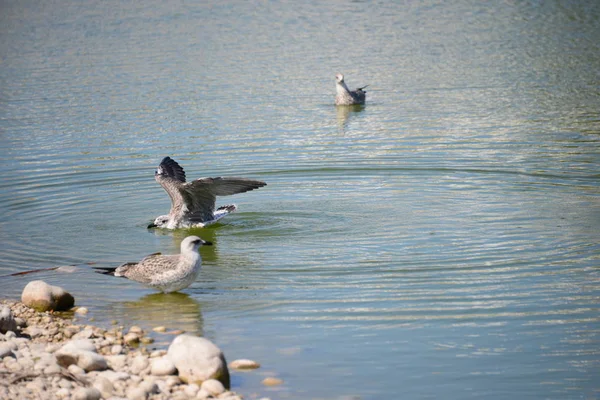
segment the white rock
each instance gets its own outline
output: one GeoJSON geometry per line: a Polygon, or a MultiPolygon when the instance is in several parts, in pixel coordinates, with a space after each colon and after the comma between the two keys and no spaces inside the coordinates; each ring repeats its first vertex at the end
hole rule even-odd
{"type": "Polygon", "coordinates": [[[128,332],[123,338],[124,342],[127,344],[134,344],[139,343],[140,339],[139,335],[138,334],[133,332],[128,332]]]}
{"type": "Polygon", "coordinates": [[[85,315],[87,314],[89,310],[85,307],[78,307],[75,312],[77,314],[81,315],[85,315]]]}
{"type": "Polygon", "coordinates": [[[80,351],[77,363],[78,366],[82,368],[87,372],[92,371],[102,371],[107,369],[108,365],[106,360],[103,356],[93,352],[89,351],[80,351]]]}
{"type": "Polygon", "coordinates": [[[139,388],[143,389],[146,393],[147,394],[153,394],[158,392],[158,387],[155,382],[149,381],[145,381],[139,384],[139,388]]]}
{"type": "Polygon", "coordinates": [[[196,384],[188,384],[184,389],[184,393],[189,397],[195,397],[199,390],[200,390],[200,386],[199,386],[196,384]]]}
{"type": "Polygon", "coordinates": [[[61,399],[66,398],[70,396],[70,392],[68,388],[62,388],[58,390],[54,393],[55,397],[61,399]]]}
{"type": "Polygon", "coordinates": [[[235,369],[246,370],[259,368],[260,364],[252,360],[244,359],[239,359],[231,362],[229,365],[230,368],[235,369]]]}
{"type": "Polygon", "coordinates": [[[5,333],[9,331],[15,331],[17,328],[17,324],[14,318],[10,307],[6,306],[0,306],[0,333],[5,333]]]}
{"type": "Polygon", "coordinates": [[[201,389],[197,392],[196,397],[196,399],[200,400],[204,400],[207,399],[213,395],[209,392],[203,389],[201,389]]]}
{"type": "Polygon", "coordinates": [[[175,366],[171,360],[165,357],[162,358],[154,359],[153,358],[151,366],[151,375],[162,376],[175,374],[176,370],[175,366]]]}
{"type": "Polygon", "coordinates": [[[179,372],[179,376],[185,383],[201,383],[206,380],[211,379],[218,379],[227,389],[230,384],[229,372],[225,358],[220,349],[210,341],[206,339],[188,334],[183,334],[176,337],[169,347],[167,356],[173,363],[179,372]]]}
{"type": "Polygon", "coordinates": [[[143,356],[139,356],[135,357],[131,365],[130,369],[133,374],[137,375],[149,366],[149,362],[147,358],[143,356]]]}
{"type": "Polygon", "coordinates": [[[13,351],[17,349],[17,347],[15,343],[11,342],[6,342],[4,343],[0,343],[0,359],[4,358],[5,357],[10,356],[14,357],[15,355],[13,351]]]}
{"type": "Polygon", "coordinates": [[[101,394],[103,398],[108,398],[113,395],[112,394],[114,389],[112,382],[107,378],[103,376],[98,376],[95,380],[93,384],[93,387],[100,391],[101,394]]]}
{"type": "Polygon", "coordinates": [[[75,375],[85,375],[85,371],[80,367],[75,364],[72,364],[68,366],[69,373],[70,372],[75,375]]]}
{"type": "Polygon", "coordinates": [[[82,350],[96,352],[96,347],[93,341],[88,339],[74,339],[66,343],[60,350],[66,350],[70,351],[77,350],[82,350]]]}
{"type": "Polygon", "coordinates": [[[16,338],[17,335],[16,334],[14,331],[7,331],[5,334],[5,338],[6,340],[10,340],[16,338]]]}
{"type": "Polygon", "coordinates": [[[43,372],[44,372],[45,375],[49,375],[60,374],[61,372],[61,367],[56,364],[54,364],[46,367],[43,372]]]}
{"type": "Polygon", "coordinates": [[[116,355],[120,354],[122,351],[123,350],[123,346],[119,345],[113,345],[110,350],[111,354],[116,355]]]}
{"type": "Polygon", "coordinates": [[[126,393],[127,398],[131,400],[146,400],[147,396],[147,392],[142,388],[138,387],[133,387],[135,388],[129,388],[126,393]]]}
{"type": "Polygon", "coordinates": [[[29,282],[25,287],[22,293],[21,299],[24,304],[39,311],[57,310],[58,311],[70,309],[74,304],[74,300],[73,296],[60,287],[50,285],[40,280],[29,282]]]}
{"type": "Polygon", "coordinates": [[[126,363],[127,359],[126,355],[121,354],[121,355],[106,356],[105,358],[112,369],[117,370],[123,369],[126,363]]]}
{"type": "Polygon", "coordinates": [[[124,381],[130,378],[130,375],[127,373],[122,371],[116,372],[111,370],[107,370],[100,373],[99,377],[103,377],[109,380],[113,384],[118,381],[124,381]]]}
{"type": "Polygon", "coordinates": [[[205,390],[213,395],[217,396],[222,393],[225,392],[225,388],[221,382],[217,380],[213,379],[209,379],[209,380],[204,381],[201,386],[201,389],[205,390]]]}
{"type": "Polygon", "coordinates": [[[80,387],[73,392],[72,399],[75,400],[99,400],[102,396],[99,390],[93,387],[87,388],[80,387]]]}

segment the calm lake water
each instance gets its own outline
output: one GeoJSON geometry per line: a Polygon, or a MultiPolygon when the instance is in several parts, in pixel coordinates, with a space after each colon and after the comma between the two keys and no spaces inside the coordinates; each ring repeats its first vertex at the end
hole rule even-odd
{"type": "MultiPolygon", "coordinates": [[[[233,389],[251,399],[261,395],[275,399],[467,399],[589,399],[600,398],[600,6],[597,1],[413,2],[306,1],[140,2],[50,0],[42,2],[4,0],[0,5],[0,275],[0,297],[17,298],[28,281],[40,278],[69,290],[101,326],[117,319],[122,325],[165,326],[202,334],[220,345],[228,359],[251,358],[263,364],[257,372],[233,374],[233,389]],[[161,295],[130,281],[93,274],[87,262],[110,267],[156,252],[175,253],[188,232],[147,231],[147,223],[169,210],[169,198],[152,177],[157,164],[167,154],[182,164],[189,178],[230,175],[266,180],[267,188],[219,200],[219,204],[236,203],[240,210],[216,226],[191,232],[216,245],[202,249],[203,271],[197,282],[181,294],[161,295]],[[334,107],[335,73],[343,72],[351,88],[369,84],[366,106],[355,109],[334,107]],[[49,271],[12,278],[6,274],[70,264],[79,265],[74,273],[49,271]],[[284,379],[284,385],[268,389],[259,382],[270,374],[284,379]]],[[[166,346],[172,337],[159,335],[155,346],[166,346]]]]}

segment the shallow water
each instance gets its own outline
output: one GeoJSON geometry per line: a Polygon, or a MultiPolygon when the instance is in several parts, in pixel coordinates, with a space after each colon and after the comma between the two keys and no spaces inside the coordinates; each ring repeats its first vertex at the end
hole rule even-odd
{"type": "MultiPolygon", "coordinates": [[[[385,398],[594,398],[600,396],[600,151],[600,8],[596,2],[379,2],[229,2],[220,4],[89,2],[53,1],[39,3],[4,1],[0,6],[0,223],[1,275],[74,263],[76,272],[48,271],[0,279],[0,295],[16,299],[28,281],[40,278],[68,289],[100,324],[164,325],[206,335],[223,349],[228,359],[251,358],[263,364],[257,372],[233,374],[234,390],[251,397],[256,393],[276,399],[385,398]],[[189,177],[236,175],[267,181],[267,188],[219,200],[219,204],[235,202],[240,210],[214,227],[191,231],[216,245],[202,249],[203,271],[198,281],[181,294],[160,295],[129,281],[93,274],[87,262],[108,267],[155,252],[174,253],[188,232],[147,231],[147,223],[169,209],[169,199],[152,177],[157,163],[167,154],[181,163],[189,177]],[[334,108],[335,72],[343,72],[351,88],[369,84],[366,107],[334,108]],[[265,389],[259,381],[275,372],[286,384],[265,389]]],[[[166,345],[172,337],[156,334],[157,346],[166,345]]]]}

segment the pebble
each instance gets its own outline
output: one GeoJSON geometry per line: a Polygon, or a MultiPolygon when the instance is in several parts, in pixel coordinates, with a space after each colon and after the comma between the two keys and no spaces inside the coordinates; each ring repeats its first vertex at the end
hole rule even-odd
{"type": "Polygon", "coordinates": [[[278,378],[272,377],[266,377],[262,382],[263,385],[270,386],[274,386],[283,384],[283,380],[278,378]]]}
{"type": "Polygon", "coordinates": [[[176,368],[172,361],[167,358],[159,358],[153,360],[151,366],[151,374],[157,376],[173,375],[176,371],[176,368]]]}
{"type": "Polygon", "coordinates": [[[87,314],[89,310],[85,307],[78,307],[75,312],[76,314],[85,315],[87,314]]]}
{"type": "Polygon", "coordinates": [[[72,399],[75,400],[99,400],[102,396],[99,390],[93,387],[87,388],[80,387],[73,392],[72,399]]]}
{"type": "Polygon", "coordinates": [[[217,396],[225,392],[225,388],[221,382],[215,379],[211,379],[204,381],[201,386],[201,390],[202,389],[212,394],[212,395],[217,396]]]}
{"type": "Polygon", "coordinates": [[[139,356],[134,359],[132,364],[130,368],[132,373],[136,375],[137,375],[149,366],[149,362],[147,358],[143,356],[139,356]]]}
{"type": "Polygon", "coordinates": [[[260,364],[252,360],[244,359],[233,360],[229,365],[229,367],[233,369],[246,370],[256,369],[260,367],[260,364]]]}
{"type": "Polygon", "coordinates": [[[133,332],[128,332],[123,338],[123,339],[125,343],[130,345],[139,343],[140,339],[139,335],[138,334],[133,332]]]}
{"type": "Polygon", "coordinates": [[[166,327],[164,326],[158,326],[153,328],[153,331],[158,333],[162,333],[166,332],[166,327]]]}
{"type": "MultiPolygon", "coordinates": [[[[78,325],[71,319],[38,312],[20,303],[0,299],[0,309],[6,316],[8,307],[21,327],[27,327],[26,332],[34,334],[30,336],[21,336],[21,329],[0,334],[0,371],[4,371],[1,377],[2,382],[16,378],[21,374],[31,372],[39,376],[18,380],[8,387],[0,384],[0,398],[29,399],[50,399],[81,400],[111,399],[174,400],[218,398],[224,400],[242,400],[235,393],[226,391],[223,383],[213,379],[206,380],[200,385],[196,383],[185,383],[177,374],[177,369],[165,349],[149,349],[142,345],[136,348],[126,346],[123,340],[129,334],[137,335],[141,339],[147,338],[140,327],[132,326],[124,336],[123,327],[112,326],[108,331],[91,325],[78,325]],[[66,378],[64,367],[75,377],[66,378]]],[[[222,356],[216,348],[215,354],[222,356]]],[[[197,340],[209,342],[203,338],[197,340]]]]}

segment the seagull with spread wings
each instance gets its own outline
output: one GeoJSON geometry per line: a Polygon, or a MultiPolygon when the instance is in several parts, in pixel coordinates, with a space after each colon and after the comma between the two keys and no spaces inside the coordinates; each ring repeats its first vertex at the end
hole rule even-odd
{"type": "Polygon", "coordinates": [[[155,179],[168,194],[171,199],[171,208],[169,214],[157,217],[147,228],[159,227],[169,229],[202,227],[216,222],[228,214],[236,210],[237,206],[233,204],[222,206],[215,209],[216,196],[226,196],[249,191],[265,186],[265,182],[243,178],[233,177],[200,178],[187,183],[184,169],[175,161],[169,157],[165,157],[155,171],[155,179]]]}

